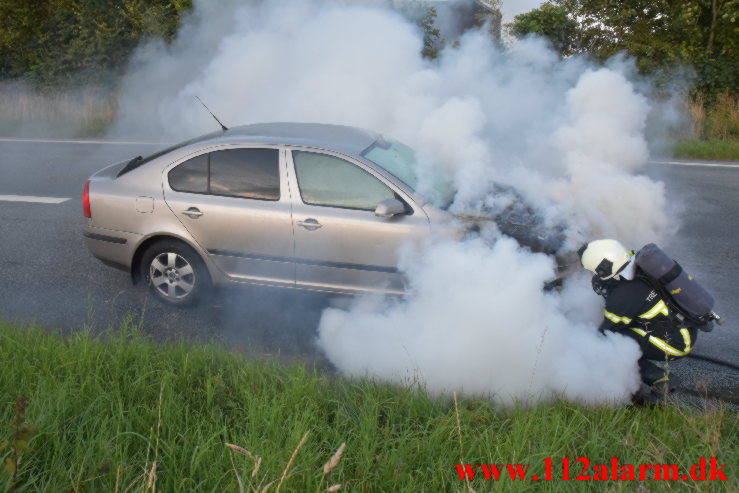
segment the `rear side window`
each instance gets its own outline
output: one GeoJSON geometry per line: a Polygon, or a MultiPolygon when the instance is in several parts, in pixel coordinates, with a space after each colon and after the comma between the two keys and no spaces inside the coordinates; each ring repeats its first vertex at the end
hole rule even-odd
{"type": "Polygon", "coordinates": [[[179,165],[169,172],[169,183],[171,188],[177,191],[197,193],[207,193],[208,189],[208,154],[203,154],[187,161],[179,165]]]}
{"type": "Polygon", "coordinates": [[[279,184],[279,155],[277,149],[232,149],[210,153],[210,183],[209,190],[211,194],[267,200],[279,200],[280,195],[279,184]]]}
{"type": "Polygon", "coordinates": [[[216,195],[266,200],[280,200],[279,175],[279,152],[275,149],[229,149],[201,155],[184,162],[170,171],[168,175],[170,187],[177,191],[195,193],[206,193],[216,195]]]}

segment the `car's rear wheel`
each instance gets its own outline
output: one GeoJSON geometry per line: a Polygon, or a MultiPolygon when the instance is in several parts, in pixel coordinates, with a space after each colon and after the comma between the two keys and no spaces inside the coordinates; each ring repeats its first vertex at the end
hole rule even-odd
{"type": "Polygon", "coordinates": [[[142,258],[141,267],[141,274],[156,297],[165,303],[176,306],[182,306],[191,304],[195,302],[210,290],[210,279],[205,266],[198,254],[190,247],[180,242],[173,240],[165,240],[153,244],[147,249],[142,258]]]}

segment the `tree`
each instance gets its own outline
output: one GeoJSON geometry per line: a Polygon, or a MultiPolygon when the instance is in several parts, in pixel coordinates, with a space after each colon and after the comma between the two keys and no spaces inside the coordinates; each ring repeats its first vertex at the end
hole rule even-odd
{"type": "Polygon", "coordinates": [[[440,40],[440,29],[436,27],[435,23],[438,14],[435,7],[425,7],[425,11],[423,17],[421,18],[420,25],[423,31],[423,46],[422,55],[427,58],[435,59],[438,55],[440,40]]]}
{"type": "Polygon", "coordinates": [[[739,0],[687,0],[683,2],[675,2],[676,14],[679,18],[679,31],[682,35],[682,42],[675,40],[681,54],[695,69],[702,88],[712,96],[723,89],[735,93],[739,90],[739,24],[736,19],[739,15],[739,0]]]}
{"type": "Polygon", "coordinates": [[[547,38],[555,50],[559,52],[560,56],[565,57],[578,52],[579,35],[578,22],[569,16],[565,7],[547,2],[530,12],[517,15],[512,23],[506,26],[511,34],[520,38],[530,34],[535,34],[547,38]]]}
{"type": "Polygon", "coordinates": [[[739,0],[552,0],[540,8],[517,17],[513,27],[518,37],[531,31],[546,36],[563,54],[567,54],[567,38],[576,42],[569,45],[572,53],[588,53],[596,59],[603,61],[623,51],[633,57],[642,73],[667,73],[677,66],[691,66],[696,72],[696,90],[708,95],[709,99],[722,91],[736,92],[739,79],[739,27],[737,23],[739,0]]]}
{"type": "Polygon", "coordinates": [[[122,70],[128,58],[142,37],[151,36],[171,40],[176,34],[181,14],[191,8],[190,0],[59,0],[40,0],[33,2],[18,0],[3,0],[0,4],[0,17],[3,21],[0,25],[0,76],[12,78],[26,78],[42,83],[58,84],[74,79],[96,81],[105,74],[122,70]]]}
{"type": "Polygon", "coordinates": [[[458,46],[460,36],[467,30],[480,28],[484,25],[488,26],[489,33],[496,40],[500,40],[502,15],[500,11],[500,0],[473,0],[454,2],[439,2],[433,6],[430,0],[407,0],[393,4],[396,9],[420,28],[423,34],[423,46],[422,53],[425,58],[436,59],[440,50],[446,46],[458,46]],[[442,33],[436,22],[440,16],[444,19],[445,29],[442,33]]]}

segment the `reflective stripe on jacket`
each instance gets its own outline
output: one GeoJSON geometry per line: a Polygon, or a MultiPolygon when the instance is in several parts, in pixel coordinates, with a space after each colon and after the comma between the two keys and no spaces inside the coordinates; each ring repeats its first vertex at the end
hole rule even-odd
{"type": "Polygon", "coordinates": [[[646,356],[655,359],[671,359],[687,355],[693,349],[694,332],[685,327],[678,327],[672,321],[668,306],[648,284],[640,279],[630,280],[614,280],[609,283],[603,322],[600,329],[623,333],[637,340],[646,356]],[[665,358],[659,357],[660,353],[665,358]]]}

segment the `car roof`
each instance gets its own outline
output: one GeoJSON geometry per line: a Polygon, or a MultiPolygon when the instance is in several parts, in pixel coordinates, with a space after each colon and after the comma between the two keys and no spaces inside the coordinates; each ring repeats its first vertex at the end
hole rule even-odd
{"type": "Polygon", "coordinates": [[[378,133],[354,127],[340,125],[313,123],[277,122],[273,123],[260,123],[233,127],[223,132],[213,133],[203,137],[201,142],[212,141],[262,143],[267,144],[305,146],[329,149],[351,154],[358,155],[370,146],[380,137],[378,133]]]}
{"type": "Polygon", "coordinates": [[[228,129],[199,136],[158,151],[144,158],[140,156],[133,159],[118,172],[117,176],[121,176],[150,162],[174,152],[205,144],[220,143],[284,145],[303,146],[337,151],[346,154],[358,156],[382,136],[378,133],[354,127],[330,124],[285,122],[274,123],[260,123],[233,127],[228,129]]]}

